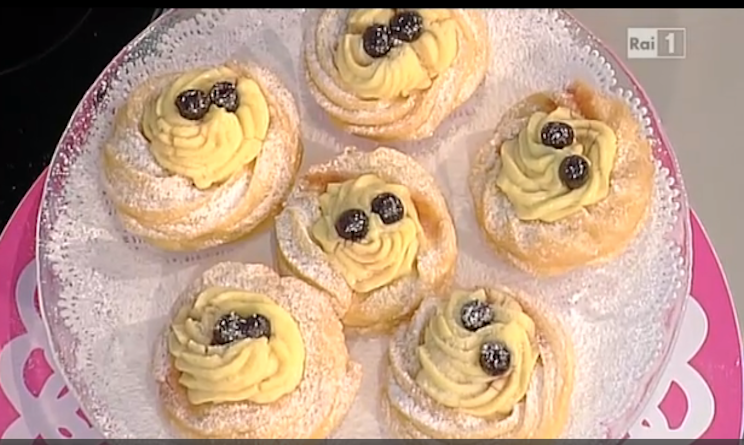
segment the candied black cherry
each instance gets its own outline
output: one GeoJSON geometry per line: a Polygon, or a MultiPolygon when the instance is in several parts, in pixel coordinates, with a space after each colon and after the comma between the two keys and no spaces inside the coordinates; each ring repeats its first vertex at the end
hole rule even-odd
{"type": "Polygon", "coordinates": [[[562,149],[573,144],[575,135],[572,127],[564,122],[552,121],[544,125],[541,131],[541,141],[543,145],[552,147],[558,149],[562,149]]]}
{"type": "Polygon", "coordinates": [[[583,157],[579,155],[570,155],[563,159],[559,166],[559,177],[560,179],[568,189],[573,190],[579,188],[585,184],[589,178],[590,173],[588,161],[583,157]]]}
{"type": "Polygon", "coordinates": [[[400,221],[404,217],[405,211],[402,201],[395,195],[391,193],[386,192],[378,195],[371,201],[371,208],[372,212],[378,214],[383,223],[387,225],[400,221]]]}
{"type": "Polygon", "coordinates": [[[210,102],[209,96],[203,91],[194,89],[190,89],[180,93],[176,98],[175,104],[181,116],[186,119],[191,120],[198,120],[204,117],[209,110],[210,102]]]}
{"type": "Polygon", "coordinates": [[[396,13],[390,21],[390,26],[391,36],[396,39],[406,42],[412,42],[418,39],[424,31],[424,21],[422,16],[416,11],[409,10],[396,13]]]}
{"type": "Polygon", "coordinates": [[[223,345],[245,338],[244,326],[246,322],[245,319],[234,312],[230,312],[224,315],[218,320],[213,329],[212,345],[223,345]]]}
{"type": "Polygon", "coordinates": [[[213,331],[212,345],[223,345],[247,338],[253,339],[271,336],[271,326],[270,322],[265,316],[258,314],[253,314],[246,317],[242,317],[234,312],[230,312],[221,317],[214,326],[213,331]]]}
{"type": "Polygon", "coordinates": [[[246,318],[243,327],[243,332],[246,338],[250,338],[254,339],[262,337],[270,338],[272,331],[271,324],[268,318],[259,314],[252,314],[246,318]]]}
{"type": "Polygon", "coordinates": [[[367,28],[362,35],[363,50],[371,57],[376,58],[384,57],[391,50],[393,43],[391,38],[390,29],[387,25],[375,24],[367,28]]]}
{"type": "Polygon", "coordinates": [[[494,315],[492,307],[486,302],[479,300],[472,300],[463,305],[460,311],[460,316],[463,327],[469,331],[474,332],[493,323],[494,315]]]}
{"type": "Polygon", "coordinates": [[[235,112],[239,106],[239,98],[235,84],[225,81],[214,83],[209,94],[211,101],[215,106],[223,108],[229,112],[235,112]]]}
{"type": "Polygon", "coordinates": [[[484,372],[491,376],[498,376],[502,375],[508,371],[511,364],[511,353],[503,343],[494,341],[492,342],[486,342],[481,345],[480,354],[480,365],[484,372]]]}
{"type": "Polygon", "coordinates": [[[363,239],[367,234],[369,230],[369,222],[368,217],[365,212],[359,209],[348,209],[339,216],[335,224],[335,229],[337,233],[342,239],[355,242],[363,239]]]}

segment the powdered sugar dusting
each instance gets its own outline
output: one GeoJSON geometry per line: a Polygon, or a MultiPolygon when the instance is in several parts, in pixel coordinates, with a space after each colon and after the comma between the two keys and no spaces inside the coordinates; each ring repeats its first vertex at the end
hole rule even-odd
{"type": "MultiPolygon", "coordinates": [[[[157,164],[155,159],[147,148],[148,142],[139,131],[131,131],[124,135],[119,142],[118,152],[124,162],[153,176],[166,176],[167,172],[157,164]]],[[[189,186],[188,190],[199,191],[194,188],[189,186]]],[[[148,203],[144,199],[143,204],[148,203]]]]}
{"type": "MultiPolygon", "coordinates": [[[[247,9],[239,10],[176,11],[168,14],[114,61],[88,95],[58,148],[51,170],[41,218],[39,260],[43,302],[59,364],[92,419],[109,438],[165,438],[174,435],[160,415],[150,365],[156,343],[175,297],[201,272],[218,262],[229,260],[275,265],[272,235],[266,232],[241,243],[189,254],[164,253],[141,243],[118,226],[100,186],[100,151],[111,130],[114,110],[123,104],[133,87],[157,74],[222,63],[230,59],[249,59],[276,73],[298,101],[305,156],[303,167],[327,160],[348,144],[369,150],[375,143],[338,132],[307,92],[301,54],[303,27],[307,24],[304,10],[247,9]]],[[[657,166],[652,215],[646,227],[624,255],[603,267],[583,269],[560,277],[537,281],[509,267],[485,247],[476,223],[466,179],[472,152],[488,139],[499,117],[511,104],[538,90],[561,88],[579,78],[607,91],[616,87],[613,68],[569,19],[554,10],[492,10],[487,12],[494,57],[485,81],[470,100],[442,124],[432,140],[392,145],[414,155],[436,178],[448,202],[457,229],[460,248],[457,283],[461,286],[499,282],[530,293],[538,306],[554,311],[574,340],[577,357],[576,386],[566,438],[621,436],[634,418],[645,385],[658,375],[686,296],[690,261],[686,240],[685,204],[677,174],[669,171],[666,149],[654,141],[654,153],[668,164],[657,166]]],[[[379,369],[387,339],[361,337],[347,340],[352,358],[362,364],[365,376],[357,399],[335,437],[373,438],[386,435],[379,419],[379,369]]],[[[628,91],[616,90],[634,109],[652,138],[648,109],[628,91]]],[[[622,86],[633,87],[627,79],[619,79],[622,86]]]]}

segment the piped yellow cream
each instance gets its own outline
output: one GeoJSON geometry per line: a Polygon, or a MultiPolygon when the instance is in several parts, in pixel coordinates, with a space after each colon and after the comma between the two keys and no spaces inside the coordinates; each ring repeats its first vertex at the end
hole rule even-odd
{"type": "Polygon", "coordinates": [[[600,121],[584,119],[566,108],[560,107],[550,113],[537,112],[530,117],[527,126],[521,130],[517,138],[504,142],[500,149],[501,169],[497,178],[497,186],[507,197],[513,206],[518,218],[522,220],[539,220],[547,223],[558,221],[606,198],[610,190],[610,181],[617,151],[617,137],[610,127],[600,121]],[[559,169],[562,161],[569,155],[580,155],[589,162],[589,178],[580,188],[570,189],[560,180],[559,169]],[[547,122],[562,122],[571,126],[575,135],[573,143],[559,150],[541,143],[541,130],[547,122]]]}
{"type": "Polygon", "coordinates": [[[305,345],[298,325],[291,315],[267,296],[232,288],[211,287],[200,293],[191,306],[183,307],[172,322],[168,338],[168,349],[174,361],[174,366],[180,373],[179,383],[185,387],[188,400],[194,405],[229,402],[250,402],[260,404],[272,403],[297,388],[303,378],[305,357],[305,345]],[[270,321],[271,333],[269,338],[245,338],[223,345],[212,345],[213,331],[215,325],[222,316],[233,311],[244,318],[257,313],[270,321]]]}
{"type": "Polygon", "coordinates": [[[344,278],[350,288],[359,293],[367,293],[390,283],[397,279],[415,272],[416,258],[423,233],[415,206],[407,188],[401,185],[387,183],[375,175],[367,174],[339,183],[331,183],[320,197],[321,216],[311,228],[311,235],[314,240],[328,256],[330,261],[344,278]],[[358,209],[364,211],[369,221],[368,232],[364,238],[358,241],[345,240],[338,235],[335,226],[339,216],[349,209],[358,209]],[[372,199],[383,193],[391,193],[399,198],[403,205],[405,212],[402,219],[392,224],[384,224],[379,215],[371,211],[372,199]]]}
{"type": "Polygon", "coordinates": [[[444,9],[414,9],[423,19],[423,33],[413,42],[396,42],[390,52],[383,57],[373,58],[365,52],[362,35],[369,26],[378,25],[388,25],[396,11],[392,9],[355,9],[348,15],[346,26],[346,31],[342,34],[334,55],[334,61],[340,77],[348,89],[362,99],[393,99],[407,97],[413,92],[429,89],[434,79],[450,67],[454,61],[458,51],[458,24],[452,17],[451,11],[444,9]]]}
{"type": "Polygon", "coordinates": [[[525,396],[529,387],[539,355],[535,337],[535,325],[529,316],[524,313],[518,303],[506,296],[499,302],[490,300],[483,289],[472,292],[456,290],[445,305],[438,307],[425,328],[423,342],[417,349],[421,369],[416,376],[416,382],[430,397],[443,405],[479,417],[507,416],[525,396]],[[494,376],[484,371],[480,364],[481,346],[487,342],[499,342],[506,347],[510,355],[510,367],[504,374],[494,376]],[[465,328],[461,319],[462,306],[475,299],[490,304],[494,315],[493,322],[473,332],[465,328]]]}
{"type": "Polygon", "coordinates": [[[254,80],[239,75],[229,67],[222,67],[189,71],[178,77],[150,100],[145,106],[141,122],[141,131],[150,144],[150,150],[157,163],[168,172],[189,178],[198,189],[205,189],[226,180],[239,170],[251,163],[259,154],[268,131],[270,118],[268,104],[259,86],[254,80]],[[208,93],[215,82],[235,82],[240,105],[233,113],[213,104],[201,120],[189,120],[181,116],[176,105],[177,96],[186,90],[195,89],[208,93]]]}

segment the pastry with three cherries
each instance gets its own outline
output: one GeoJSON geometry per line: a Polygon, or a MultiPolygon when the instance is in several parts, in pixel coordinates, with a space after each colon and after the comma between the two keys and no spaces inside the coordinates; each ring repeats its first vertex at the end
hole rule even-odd
{"type": "Polygon", "coordinates": [[[528,305],[525,299],[507,289],[478,288],[474,290],[455,290],[446,298],[426,298],[409,324],[401,326],[391,340],[381,399],[384,418],[394,436],[405,439],[546,439],[559,437],[567,422],[569,405],[574,381],[574,363],[572,345],[557,321],[528,305]]]}
{"type": "Polygon", "coordinates": [[[418,140],[432,135],[445,118],[472,96],[485,77],[490,58],[489,33],[485,18],[481,11],[461,9],[326,9],[316,14],[304,45],[304,54],[309,91],[318,103],[340,127],[351,133],[380,140],[418,140]]]}
{"type": "Polygon", "coordinates": [[[191,251],[227,243],[246,236],[277,211],[291,187],[301,161],[302,149],[299,132],[299,116],[293,97],[274,74],[261,67],[248,63],[228,62],[223,65],[158,76],[135,88],[125,105],[117,112],[113,133],[103,149],[103,184],[124,228],[150,243],[167,250],[191,251]]]}
{"type": "Polygon", "coordinates": [[[342,326],[326,294],[295,278],[281,277],[265,266],[234,263],[221,263],[204,272],[177,300],[171,313],[171,322],[156,349],[154,368],[159,396],[165,411],[172,422],[186,437],[233,439],[325,439],[341,422],[350,408],[361,381],[361,366],[349,359],[342,326]]]}
{"type": "Polygon", "coordinates": [[[516,105],[502,118],[491,141],[480,149],[472,167],[470,186],[479,222],[496,250],[520,268],[538,275],[554,275],[582,266],[606,261],[622,253],[644,225],[650,212],[655,170],[650,144],[638,120],[624,101],[577,81],[564,91],[536,93],[516,105]]]}
{"type": "Polygon", "coordinates": [[[311,167],[290,194],[284,209],[276,218],[276,233],[278,244],[280,270],[293,274],[332,295],[335,307],[345,326],[365,331],[384,331],[394,326],[413,312],[424,296],[446,288],[451,282],[457,253],[455,229],[445,201],[432,176],[410,157],[393,149],[381,147],[371,152],[364,152],[351,148],[328,163],[311,167]]]}

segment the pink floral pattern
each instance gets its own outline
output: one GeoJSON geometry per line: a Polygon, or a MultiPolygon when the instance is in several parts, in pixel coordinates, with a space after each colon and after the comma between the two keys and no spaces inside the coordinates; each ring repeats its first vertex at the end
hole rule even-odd
{"type": "MultiPolygon", "coordinates": [[[[682,329],[670,362],[643,415],[627,434],[632,438],[668,438],[683,439],[712,438],[740,438],[742,434],[742,386],[741,345],[737,321],[723,273],[713,250],[697,218],[692,214],[694,262],[692,293],[684,318],[682,329]]],[[[36,293],[36,266],[34,257],[35,225],[43,184],[43,175],[28,194],[0,238],[0,439],[102,438],[86,418],[77,401],[67,388],[61,375],[54,370],[36,293]]]]}

